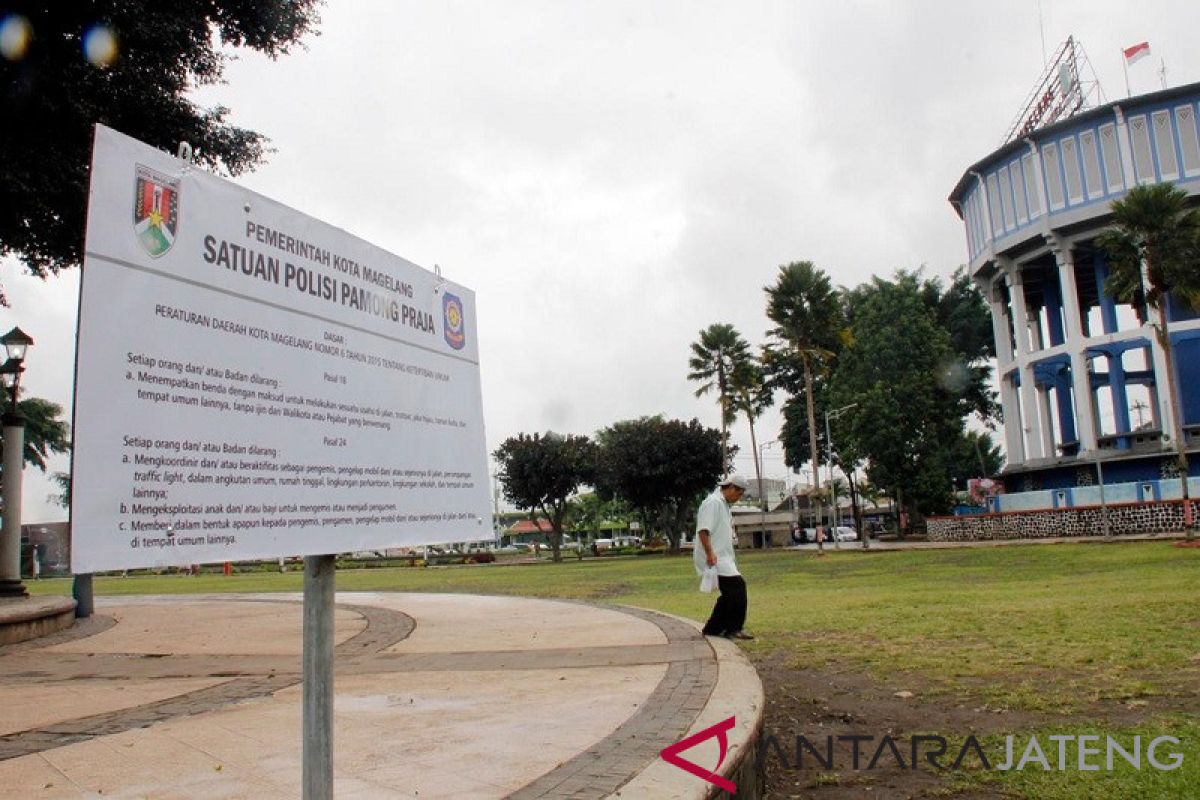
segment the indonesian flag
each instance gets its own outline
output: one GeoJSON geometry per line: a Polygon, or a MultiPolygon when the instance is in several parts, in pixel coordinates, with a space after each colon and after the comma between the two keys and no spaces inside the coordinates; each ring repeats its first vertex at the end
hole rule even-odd
{"type": "Polygon", "coordinates": [[[1123,51],[1127,66],[1132,65],[1146,56],[1150,55],[1150,46],[1148,42],[1143,42],[1124,49],[1123,51]]]}

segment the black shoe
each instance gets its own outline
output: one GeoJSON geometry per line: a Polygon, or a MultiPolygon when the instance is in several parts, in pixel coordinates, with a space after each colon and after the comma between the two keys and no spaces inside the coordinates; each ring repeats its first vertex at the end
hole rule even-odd
{"type": "Polygon", "coordinates": [[[743,630],[736,631],[725,634],[726,638],[744,640],[754,640],[755,638],[753,635],[748,633],[743,630]]]}

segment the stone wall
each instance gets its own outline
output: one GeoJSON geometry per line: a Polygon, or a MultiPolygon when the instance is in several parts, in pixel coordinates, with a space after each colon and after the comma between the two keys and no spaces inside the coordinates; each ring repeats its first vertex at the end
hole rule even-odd
{"type": "Polygon", "coordinates": [[[1091,506],[947,517],[931,517],[927,519],[929,541],[969,541],[1104,536],[1104,516],[1107,512],[1109,531],[1114,535],[1177,533],[1184,530],[1182,500],[1168,500],[1155,502],[1111,504],[1105,509],[1099,506],[1091,506]]]}

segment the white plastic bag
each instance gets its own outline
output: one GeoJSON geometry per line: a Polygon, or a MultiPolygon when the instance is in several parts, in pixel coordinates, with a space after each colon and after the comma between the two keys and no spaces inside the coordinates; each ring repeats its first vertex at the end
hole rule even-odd
{"type": "Polygon", "coordinates": [[[710,593],[718,588],[718,577],[715,565],[705,569],[702,574],[699,590],[704,593],[710,593]]]}

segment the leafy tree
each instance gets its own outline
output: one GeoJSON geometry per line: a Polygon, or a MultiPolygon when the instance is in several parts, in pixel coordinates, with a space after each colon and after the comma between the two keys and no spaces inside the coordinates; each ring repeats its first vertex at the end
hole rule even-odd
{"type": "Polygon", "coordinates": [[[648,534],[653,522],[663,523],[672,553],[678,553],[681,533],[703,494],[713,488],[724,470],[720,432],[704,427],[695,418],[687,423],[655,416],[615,423],[597,433],[598,454],[595,486],[602,497],[615,497],[624,500],[641,518],[648,534]]]}
{"type": "Polygon", "coordinates": [[[923,289],[926,302],[935,312],[941,326],[949,332],[954,349],[970,361],[990,359],[996,357],[996,350],[990,312],[982,292],[971,278],[966,267],[960,266],[954,273],[948,286],[943,291],[940,279],[926,280],[923,289]]]}
{"type": "Polygon", "coordinates": [[[564,521],[568,512],[570,499],[582,485],[591,482],[595,467],[595,446],[588,437],[570,435],[566,437],[549,431],[546,435],[534,434],[530,436],[523,433],[505,440],[493,454],[499,466],[498,476],[506,499],[519,508],[533,512],[540,511],[550,523],[551,530],[548,536],[554,561],[561,561],[561,546],[564,521]]]}
{"type": "Polygon", "coordinates": [[[723,462],[727,470],[731,462],[728,445],[728,426],[734,421],[735,415],[732,381],[734,372],[750,358],[749,345],[731,324],[714,323],[700,332],[700,339],[691,345],[692,355],[689,362],[688,380],[703,382],[694,395],[700,397],[715,389],[721,413],[721,442],[723,462]]]}
{"type": "Polygon", "coordinates": [[[586,536],[594,539],[599,537],[602,525],[606,522],[623,522],[630,512],[623,502],[616,498],[605,499],[596,492],[587,492],[576,496],[571,502],[568,515],[571,530],[578,532],[581,543],[586,536]]]}
{"type": "Polygon", "coordinates": [[[960,267],[953,275],[949,285],[944,288],[939,278],[926,279],[922,291],[926,304],[934,313],[940,325],[950,336],[950,343],[957,357],[943,366],[939,378],[950,385],[946,388],[962,393],[964,400],[980,421],[991,426],[992,422],[1000,418],[1000,408],[997,402],[995,392],[990,389],[991,362],[997,356],[990,311],[983,293],[970,277],[965,267],[960,267]]]}
{"type": "Polygon", "coordinates": [[[842,349],[828,389],[831,405],[858,405],[833,425],[840,458],[850,462],[866,460],[871,481],[887,489],[904,509],[929,513],[949,509],[951,498],[949,477],[952,445],[961,438],[970,405],[961,386],[940,379],[945,364],[955,358],[949,332],[940,325],[935,311],[926,303],[919,276],[901,271],[892,282],[878,278],[848,294],[852,321],[847,345],[842,349]]]}
{"type": "Polygon", "coordinates": [[[828,276],[807,260],[781,266],[775,284],[764,289],[767,295],[767,315],[777,326],[768,332],[772,340],[765,357],[768,369],[777,379],[797,363],[803,380],[802,387],[785,387],[794,395],[803,392],[807,419],[809,446],[809,458],[814,470],[814,487],[817,482],[815,473],[819,462],[816,429],[815,396],[816,375],[830,367],[839,345],[843,324],[842,308],[828,276]]]}
{"type": "Polygon", "coordinates": [[[8,4],[17,30],[27,33],[27,47],[16,46],[9,58],[0,57],[0,83],[6,124],[0,126],[0,256],[17,253],[31,273],[42,277],[80,263],[93,123],[102,123],[171,153],[182,139],[193,146],[197,163],[234,176],[263,162],[268,141],[263,135],[228,123],[226,107],[200,108],[185,96],[193,87],[218,83],[230,57],[223,46],[256,50],[274,58],[286,53],[318,24],[317,0],[182,0],[168,4],[139,0],[97,0],[85,3],[46,1],[8,4]]]}
{"type": "MultiPolygon", "coordinates": [[[[1111,270],[1104,290],[1118,300],[1134,302],[1143,294],[1147,304],[1156,308],[1158,319],[1155,331],[1167,364],[1167,392],[1173,411],[1175,429],[1171,432],[1175,442],[1184,501],[1189,504],[1188,466],[1172,344],[1168,329],[1167,306],[1170,295],[1192,308],[1200,308],[1200,209],[1189,208],[1188,194],[1171,184],[1156,184],[1132,188],[1123,198],[1112,203],[1114,227],[1097,236],[1097,244],[1105,253],[1111,270]]],[[[1194,534],[1189,526],[1187,536],[1190,540],[1194,534]]]]}

